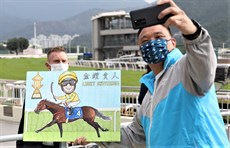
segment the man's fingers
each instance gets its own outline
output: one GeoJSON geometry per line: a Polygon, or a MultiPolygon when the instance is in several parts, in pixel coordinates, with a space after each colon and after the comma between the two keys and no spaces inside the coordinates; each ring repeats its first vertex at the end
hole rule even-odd
{"type": "Polygon", "coordinates": [[[87,142],[85,137],[80,137],[78,138],[74,141],[74,145],[86,145],[90,142],[87,142]]]}
{"type": "Polygon", "coordinates": [[[173,16],[170,16],[172,17],[168,18],[164,24],[164,25],[166,28],[170,26],[178,27],[181,23],[183,21],[181,17],[177,15],[173,16]]]}
{"type": "Polygon", "coordinates": [[[182,10],[175,7],[169,7],[165,9],[160,12],[158,18],[161,19],[165,17],[165,16],[169,14],[176,15],[183,13],[182,12],[182,10]]]}
{"type": "Polygon", "coordinates": [[[173,0],[158,0],[157,3],[157,5],[161,5],[167,3],[169,3],[171,6],[178,7],[174,2],[173,0]]]}

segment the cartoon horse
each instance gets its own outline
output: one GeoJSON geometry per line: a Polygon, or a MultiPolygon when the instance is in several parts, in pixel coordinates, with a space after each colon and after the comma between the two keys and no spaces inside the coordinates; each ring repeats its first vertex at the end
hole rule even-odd
{"type": "MultiPolygon", "coordinates": [[[[52,126],[53,124],[57,123],[60,133],[60,137],[62,137],[63,130],[62,127],[62,123],[66,123],[66,114],[67,116],[66,110],[69,110],[57,104],[56,104],[45,99],[40,101],[34,111],[35,113],[39,113],[41,111],[46,109],[50,111],[53,115],[53,120],[49,123],[40,129],[36,130],[37,133],[43,130],[48,127],[52,126]]],[[[69,119],[69,122],[72,122],[79,119],[82,119],[90,125],[96,130],[98,138],[99,136],[100,138],[99,127],[103,132],[108,131],[108,129],[103,129],[98,123],[94,121],[96,116],[97,116],[103,119],[104,120],[111,120],[111,118],[104,115],[96,109],[92,107],[88,106],[83,106],[77,109],[80,109],[77,114],[81,114],[82,115],[78,117],[80,118],[75,118],[69,119]]],[[[76,114],[76,112],[73,113],[76,114]]]]}

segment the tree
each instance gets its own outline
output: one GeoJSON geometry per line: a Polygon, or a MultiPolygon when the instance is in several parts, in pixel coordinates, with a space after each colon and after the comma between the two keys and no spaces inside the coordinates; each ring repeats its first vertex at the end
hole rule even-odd
{"type": "Polygon", "coordinates": [[[29,45],[29,41],[25,38],[20,37],[19,39],[18,37],[19,47],[19,51],[21,52],[25,49],[27,49],[29,45]]]}
{"type": "Polygon", "coordinates": [[[0,46],[0,50],[5,50],[5,48],[1,43],[0,46]]]}
{"type": "Polygon", "coordinates": [[[29,41],[25,38],[22,37],[18,38],[13,38],[8,40],[7,43],[7,50],[8,48],[11,52],[14,51],[16,52],[16,55],[18,55],[18,52],[22,52],[24,49],[28,48],[29,44],[29,41]]]}
{"type": "Polygon", "coordinates": [[[11,52],[14,51],[16,52],[16,55],[18,55],[18,42],[17,38],[11,38],[13,39],[8,39],[7,44],[7,50],[8,48],[11,52]]]}

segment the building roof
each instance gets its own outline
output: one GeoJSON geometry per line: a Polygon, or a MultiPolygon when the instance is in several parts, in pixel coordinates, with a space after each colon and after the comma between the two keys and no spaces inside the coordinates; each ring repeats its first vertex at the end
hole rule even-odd
{"type": "Polygon", "coordinates": [[[121,11],[106,12],[101,13],[96,15],[91,18],[91,20],[93,20],[103,17],[116,16],[127,15],[125,16],[130,17],[128,13],[127,13],[123,10],[119,10],[121,11]]]}

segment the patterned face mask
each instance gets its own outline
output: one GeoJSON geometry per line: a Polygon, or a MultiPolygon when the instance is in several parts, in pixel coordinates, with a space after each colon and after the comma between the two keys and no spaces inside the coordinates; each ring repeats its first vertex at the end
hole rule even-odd
{"type": "Polygon", "coordinates": [[[147,42],[140,46],[140,48],[142,55],[144,61],[149,64],[154,64],[164,61],[166,59],[167,55],[169,52],[167,48],[167,42],[170,40],[162,39],[157,39],[155,40],[151,40],[147,42]]]}

